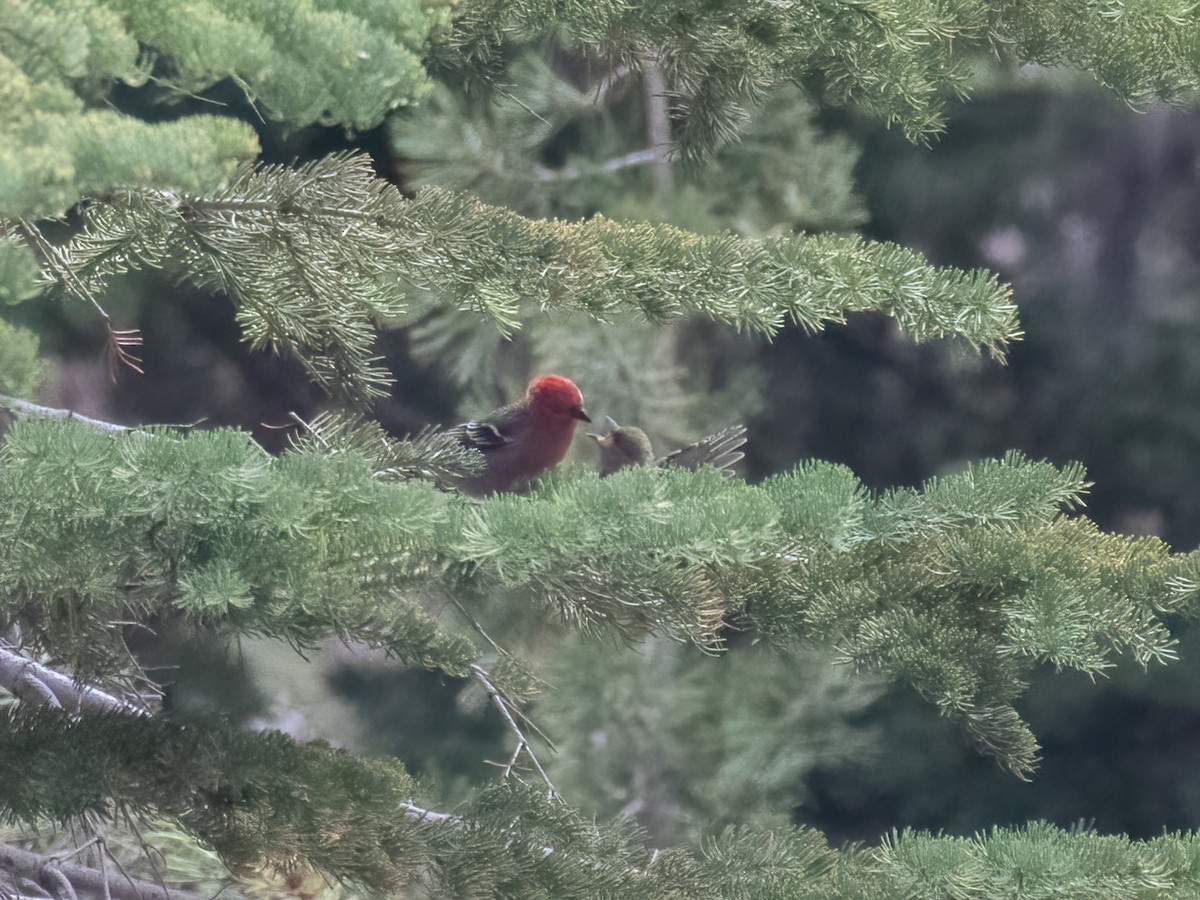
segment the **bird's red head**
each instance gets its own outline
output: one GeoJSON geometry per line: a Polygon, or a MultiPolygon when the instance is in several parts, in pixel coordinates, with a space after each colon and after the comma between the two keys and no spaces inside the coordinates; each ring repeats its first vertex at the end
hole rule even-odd
{"type": "Polygon", "coordinates": [[[577,386],[569,379],[555,375],[542,375],[532,379],[527,388],[526,399],[533,408],[556,415],[565,416],[587,422],[591,421],[583,407],[583,397],[577,386]]]}

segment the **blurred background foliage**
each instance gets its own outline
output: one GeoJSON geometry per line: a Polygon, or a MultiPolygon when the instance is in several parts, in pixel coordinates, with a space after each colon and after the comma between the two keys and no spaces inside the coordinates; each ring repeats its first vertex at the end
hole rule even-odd
{"type": "MultiPolygon", "coordinates": [[[[524,50],[509,64],[513,83],[493,99],[474,98],[451,82],[437,82],[427,100],[350,141],[340,129],[314,125],[285,134],[256,118],[239,92],[222,83],[198,99],[165,94],[153,84],[121,87],[113,102],[152,121],[216,102],[257,129],[266,162],[308,160],[351,145],[370,151],[380,171],[408,192],[429,184],[465,190],[529,216],[570,218],[601,215],[758,236],[800,231],[851,230],[918,249],[936,264],[990,268],[1013,284],[1026,336],[1003,366],[953,345],[914,345],[883,317],[863,316],[814,336],[791,327],[769,342],[712,323],[686,322],[656,332],[627,322],[585,330],[567,318],[541,318],[507,342],[490,326],[421,303],[382,335],[380,348],[399,385],[374,413],[396,435],[458,420],[511,399],[534,369],[558,370],[580,382],[592,414],[644,426],[663,452],[737,420],[750,426],[743,474],[754,481],[814,457],[847,464],[872,488],[908,485],[1012,448],[1059,463],[1082,461],[1097,485],[1088,512],[1105,530],[1158,534],[1182,551],[1200,544],[1200,399],[1199,117],[1191,112],[1130,109],[1086,81],[1036,68],[982,70],[972,102],[953,108],[946,134],[927,149],[848,111],[822,108],[795,88],[780,90],[753,116],[746,137],[703,167],[676,165],[655,147],[671,126],[656,86],[548,42],[524,50]]],[[[550,772],[572,803],[599,815],[634,814],[659,842],[696,838],[701,823],[802,821],[825,830],[831,840],[869,840],[906,825],[958,833],[1040,817],[1065,826],[1082,819],[1138,838],[1200,825],[1200,637],[1181,625],[1181,662],[1158,670],[1119,669],[1098,685],[1070,675],[1040,678],[1022,711],[1044,743],[1044,764],[1031,784],[1001,773],[921,699],[834,666],[825,652],[768,653],[737,633],[717,658],[660,640],[633,649],[544,635],[530,648],[549,687],[532,717],[557,744],[550,772]]],[[[317,651],[312,666],[271,644],[192,646],[184,659],[167,629],[140,649],[147,662],[173,660],[169,702],[179,709],[216,707],[242,719],[372,752],[394,753],[454,803],[508,757],[505,735],[480,693],[454,680],[400,670],[339,647],[317,651]]],[[[115,282],[103,304],[121,325],[143,330],[145,375],[106,376],[94,321],[66,305],[26,304],[5,310],[8,322],[35,330],[55,364],[40,399],[112,421],[237,424],[273,450],[284,446],[289,411],[310,420],[327,402],[294,361],[249,352],[241,341],[229,300],[140,273],[115,282]]],[[[595,465],[595,448],[580,437],[573,464],[595,465]]]]}

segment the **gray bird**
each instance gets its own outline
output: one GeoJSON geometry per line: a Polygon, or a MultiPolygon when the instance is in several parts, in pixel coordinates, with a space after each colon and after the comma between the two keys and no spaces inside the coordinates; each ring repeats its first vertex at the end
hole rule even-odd
{"type": "Polygon", "coordinates": [[[643,430],[635,426],[620,426],[612,417],[606,417],[609,428],[608,434],[589,433],[600,448],[600,476],[604,477],[628,466],[679,466],[693,471],[705,465],[713,466],[727,475],[732,474],[731,467],[745,456],[739,449],[746,443],[746,427],[741,425],[730,426],[655,461],[652,443],[643,430]]]}

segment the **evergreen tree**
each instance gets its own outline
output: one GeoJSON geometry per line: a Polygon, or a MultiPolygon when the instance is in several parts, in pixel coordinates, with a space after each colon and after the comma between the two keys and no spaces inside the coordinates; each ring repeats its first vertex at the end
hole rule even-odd
{"type": "Polygon", "coordinates": [[[1196,610],[1200,556],[1173,553],[1160,540],[1107,534],[1078,512],[1089,486],[1084,470],[1009,454],[909,488],[872,493],[845,466],[809,461],[754,485],[707,468],[631,467],[602,480],[586,464],[562,467],[525,494],[471,500],[451,488],[481,460],[440,430],[397,439],[371,420],[395,383],[379,354],[380,334],[402,327],[415,356],[444,365],[472,405],[525,376],[533,360],[571,374],[594,407],[651,429],[656,447],[755,410],[757,382],[742,333],[767,337],[789,324],[816,331],[853,313],[884,313],[910,341],[954,340],[1002,358],[1021,333],[1009,288],[988,272],[933,266],[915,251],[848,233],[864,216],[852,184],[853,140],[826,129],[834,109],[879,116],[918,142],[936,134],[980,67],[1035,63],[1074,66],[1127,100],[1191,98],[1198,84],[1196,12],[1181,0],[1103,5],[947,2],[534,3],[527,0],[312,0],[287,3],[0,0],[0,73],[6,112],[0,134],[0,397],[5,433],[0,452],[0,687],[0,891],[15,896],[140,896],[332,890],[406,896],[621,897],[1174,896],[1197,891],[1200,844],[1191,832],[1143,842],[1039,823],[960,838],[905,831],[839,849],[790,819],[807,771],[823,759],[873,763],[870,733],[852,717],[891,682],[919,694],[1014,778],[1033,777],[1041,748],[1015,706],[1040,666],[1102,675],[1121,655],[1145,665],[1174,659],[1173,617],[1196,610]],[[438,784],[392,757],[364,755],[170,701],[138,641],[144,629],[221,649],[283,640],[304,654],[336,640],[462,687],[457,703],[487,708],[508,744],[487,783],[438,784]],[[296,358],[336,409],[298,424],[288,450],[272,455],[245,430],[115,424],[32,401],[47,370],[33,326],[56,308],[96,323],[120,378],[139,368],[141,334],[116,312],[141,273],[231,298],[246,343],[296,358]],[[380,153],[309,151],[337,129],[380,153]],[[266,164],[271,146],[305,158],[266,164]]]}

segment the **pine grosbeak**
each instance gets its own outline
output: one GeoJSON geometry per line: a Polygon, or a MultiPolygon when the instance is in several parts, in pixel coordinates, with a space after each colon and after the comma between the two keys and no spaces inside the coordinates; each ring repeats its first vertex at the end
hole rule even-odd
{"type": "Polygon", "coordinates": [[[741,425],[732,426],[676,451],[656,461],[651,442],[644,431],[634,426],[620,426],[610,417],[606,417],[610,430],[607,435],[589,434],[600,447],[600,476],[605,477],[627,466],[672,465],[694,470],[704,465],[711,465],[729,475],[731,466],[743,458],[744,454],[738,449],[746,443],[746,428],[741,425]]]}
{"type": "Polygon", "coordinates": [[[463,423],[452,430],[463,444],[484,453],[485,467],[480,474],[461,479],[458,487],[465,493],[478,496],[519,490],[535,477],[557,465],[564,457],[571,443],[577,421],[591,422],[583,406],[583,395],[571,380],[557,375],[533,377],[522,400],[496,410],[483,419],[463,423]]]}

